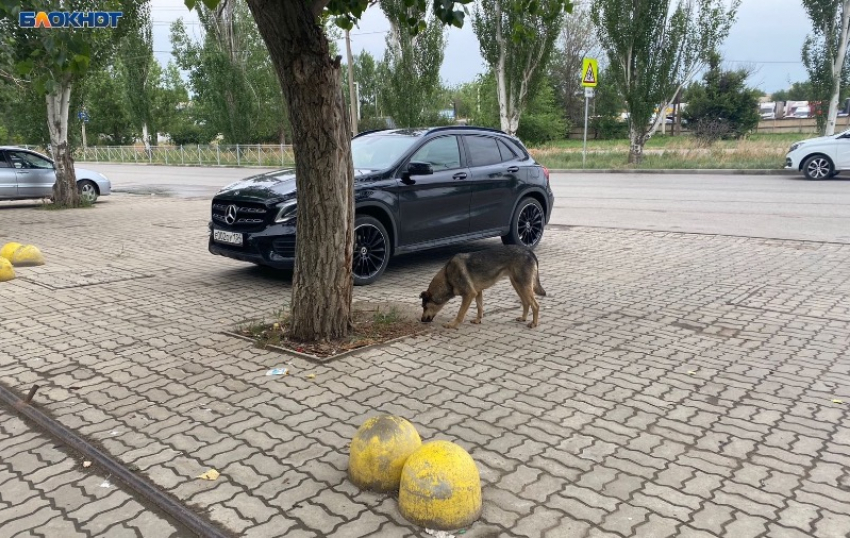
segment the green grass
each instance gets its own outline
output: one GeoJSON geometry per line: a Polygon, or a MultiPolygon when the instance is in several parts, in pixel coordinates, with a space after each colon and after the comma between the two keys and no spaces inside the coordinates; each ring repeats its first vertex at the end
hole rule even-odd
{"type": "MultiPolygon", "coordinates": [[[[811,133],[781,133],[779,134],[753,134],[742,140],[727,140],[719,141],[713,145],[718,148],[735,148],[741,145],[746,145],[756,143],[762,143],[787,149],[794,142],[819,135],[811,133]]],[[[672,137],[674,136],[656,134],[646,144],[645,149],[685,149],[697,147],[696,140],[690,135],[672,137]]],[[[588,150],[609,150],[622,149],[629,150],[629,139],[605,140],[598,140],[588,139],[588,150]]],[[[555,149],[566,149],[581,150],[583,146],[583,139],[571,139],[552,142],[533,147],[538,150],[555,149]]]]}
{"type": "MultiPolygon", "coordinates": [[[[783,169],[787,151],[791,143],[815,135],[782,133],[754,135],[742,140],[719,141],[709,147],[701,146],[695,138],[689,136],[675,137],[654,137],[646,144],[643,162],[637,168],[648,169],[783,169]]],[[[567,140],[529,149],[535,159],[548,168],[557,169],[582,169],[582,140],[567,140]]],[[[607,140],[603,141],[588,141],[587,169],[629,169],[634,167],[628,164],[629,144],[627,140],[607,140]]]]}

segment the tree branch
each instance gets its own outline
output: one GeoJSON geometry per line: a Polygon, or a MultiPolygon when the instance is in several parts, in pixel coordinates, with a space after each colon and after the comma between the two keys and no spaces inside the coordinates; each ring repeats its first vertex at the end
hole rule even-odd
{"type": "Polygon", "coordinates": [[[29,83],[29,80],[20,79],[16,77],[10,73],[0,68],[0,78],[4,78],[12,82],[16,87],[23,88],[25,83],[29,83]]]}

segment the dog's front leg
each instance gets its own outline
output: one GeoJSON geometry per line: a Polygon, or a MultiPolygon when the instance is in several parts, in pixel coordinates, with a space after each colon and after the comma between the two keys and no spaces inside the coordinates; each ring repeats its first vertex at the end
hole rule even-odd
{"type": "Polygon", "coordinates": [[[482,322],[483,314],[483,291],[479,291],[475,297],[477,309],[477,315],[476,319],[470,321],[474,324],[479,324],[482,322]]]}
{"type": "Polygon", "coordinates": [[[444,327],[447,328],[456,329],[458,325],[462,323],[467,311],[476,295],[470,295],[463,296],[462,303],[459,311],[455,320],[451,322],[444,324],[444,327]]]}

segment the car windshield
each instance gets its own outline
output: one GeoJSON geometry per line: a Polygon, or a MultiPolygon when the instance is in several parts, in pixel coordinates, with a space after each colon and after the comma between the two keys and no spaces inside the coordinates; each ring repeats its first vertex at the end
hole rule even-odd
{"type": "Polygon", "coordinates": [[[417,141],[419,137],[403,135],[373,135],[352,139],[352,154],[354,169],[382,170],[387,168],[399,160],[404,153],[417,141]]]}

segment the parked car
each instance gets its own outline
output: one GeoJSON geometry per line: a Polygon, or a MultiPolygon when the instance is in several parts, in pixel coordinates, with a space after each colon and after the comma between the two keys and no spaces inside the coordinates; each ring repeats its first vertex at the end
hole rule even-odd
{"type": "Polygon", "coordinates": [[[850,170],[850,130],[834,135],[807,139],[792,144],[786,156],[786,169],[801,170],[807,179],[823,179],[836,176],[839,172],[850,170]]]}
{"type": "MultiPolygon", "coordinates": [[[[554,196],[549,184],[549,171],[534,160],[519,140],[500,131],[475,127],[452,126],[423,129],[385,130],[362,133],[352,140],[352,153],[355,172],[355,241],[353,265],[354,284],[369,285],[382,275],[393,255],[498,236],[507,244],[520,244],[534,249],[540,242],[554,205],[554,196]]],[[[253,176],[223,188],[212,199],[209,246],[210,253],[276,268],[290,268],[294,265],[297,210],[294,169],[281,170],[253,176]]]]}
{"type": "MultiPolygon", "coordinates": [[[[53,160],[37,152],[19,147],[0,146],[0,200],[10,200],[48,198],[52,196],[56,177],[53,160]]],[[[91,170],[75,167],[77,185],[81,196],[85,201],[93,203],[101,196],[109,195],[111,191],[111,182],[104,175],[91,170]]]]}

